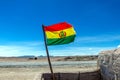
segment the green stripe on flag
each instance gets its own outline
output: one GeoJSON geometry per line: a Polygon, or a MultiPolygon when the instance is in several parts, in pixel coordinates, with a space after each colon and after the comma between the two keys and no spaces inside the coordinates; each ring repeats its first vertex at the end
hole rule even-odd
{"type": "Polygon", "coordinates": [[[47,45],[52,45],[65,44],[69,43],[74,41],[76,35],[72,35],[67,37],[61,38],[57,38],[47,39],[47,45]]]}

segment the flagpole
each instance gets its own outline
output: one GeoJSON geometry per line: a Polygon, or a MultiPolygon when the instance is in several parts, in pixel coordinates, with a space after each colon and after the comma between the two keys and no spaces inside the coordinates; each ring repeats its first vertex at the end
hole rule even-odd
{"type": "Polygon", "coordinates": [[[52,76],[53,80],[55,80],[55,78],[52,67],[49,54],[48,47],[47,46],[45,33],[44,29],[44,25],[42,25],[43,32],[44,40],[45,47],[46,49],[47,57],[50,69],[52,76]]]}

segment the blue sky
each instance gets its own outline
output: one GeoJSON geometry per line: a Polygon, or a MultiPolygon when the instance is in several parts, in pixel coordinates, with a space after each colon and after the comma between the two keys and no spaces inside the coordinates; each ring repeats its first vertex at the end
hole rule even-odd
{"type": "Polygon", "coordinates": [[[96,55],[101,51],[103,50],[114,49],[120,46],[120,1],[118,0],[1,0],[0,3],[0,56],[14,56],[29,55],[33,55],[37,56],[42,55],[46,55],[45,50],[43,39],[43,34],[41,25],[43,24],[45,25],[49,25],[65,21],[73,25],[77,33],[75,41],[72,43],[63,45],[51,46],[47,47],[49,48],[50,55],[60,56],[64,56],[85,55],[96,55]]]}

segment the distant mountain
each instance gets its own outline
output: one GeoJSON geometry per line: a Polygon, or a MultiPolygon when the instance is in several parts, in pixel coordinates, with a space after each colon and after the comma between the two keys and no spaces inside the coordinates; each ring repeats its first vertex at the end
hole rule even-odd
{"type": "Polygon", "coordinates": [[[34,57],[43,58],[47,56],[41,56],[43,55],[38,56],[30,55],[26,55],[22,56],[18,56],[18,58],[36,58],[34,57]]]}
{"type": "Polygon", "coordinates": [[[36,56],[32,55],[26,55],[22,56],[18,56],[18,58],[34,58],[36,56]]]}

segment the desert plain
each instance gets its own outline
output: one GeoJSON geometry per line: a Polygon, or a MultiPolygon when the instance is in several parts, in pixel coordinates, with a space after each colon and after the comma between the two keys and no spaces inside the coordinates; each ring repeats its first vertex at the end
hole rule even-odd
{"type": "MultiPolygon", "coordinates": [[[[41,75],[44,73],[50,73],[49,64],[48,66],[47,58],[44,58],[36,60],[31,60],[24,58],[0,58],[0,80],[41,80],[41,75]]],[[[51,58],[51,59],[53,70],[56,73],[57,72],[61,73],[59,72],[66,72],[64,73],[69,72],[67,73],[71,72],[76,73],[88,72],[93,71],[98,69],[97,65],[97,61],[96,60],[90,61],[60,61],[60,58],[51,58]]]]}

